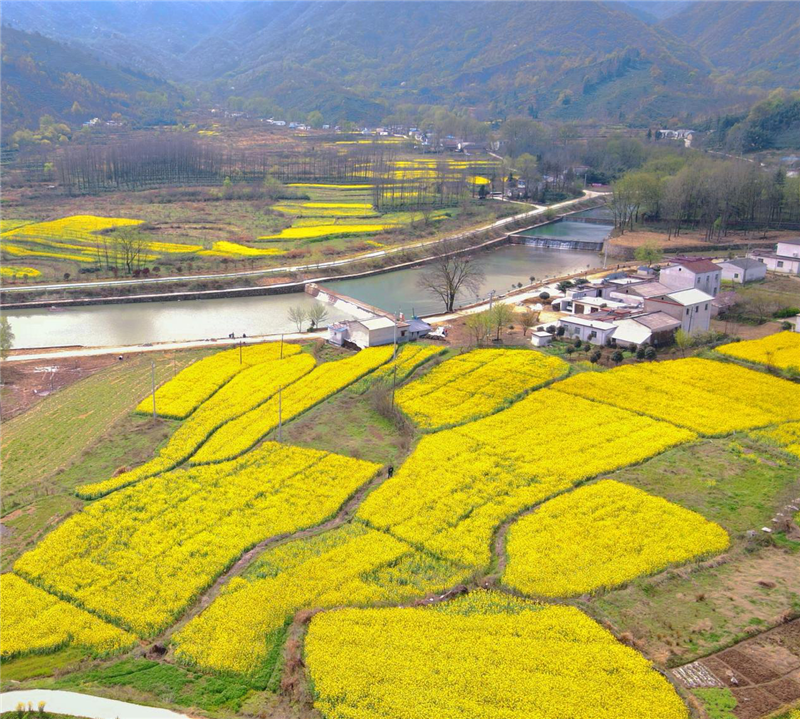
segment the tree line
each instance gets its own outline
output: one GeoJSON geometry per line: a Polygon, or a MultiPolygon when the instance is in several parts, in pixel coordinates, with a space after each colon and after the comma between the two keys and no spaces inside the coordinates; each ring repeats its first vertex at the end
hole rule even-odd
{"type": "Polygon", "coordinates": [[[732,230],[749,230],[756,231],[783,227],[791,229],[800,227],[800,178],[787,177],[783,170],[766,171],[756,163],[738,160],[724,160],[695,156],[687,160],[681,157],[665,158],[645,164],[642,168],[627,173],[613,184],[613,196],[610,204],[616,228],[623,233],[639,223],[660,223],[672,237],[685,229],[702,229],[708,242],[722,238],[732,230]]]}

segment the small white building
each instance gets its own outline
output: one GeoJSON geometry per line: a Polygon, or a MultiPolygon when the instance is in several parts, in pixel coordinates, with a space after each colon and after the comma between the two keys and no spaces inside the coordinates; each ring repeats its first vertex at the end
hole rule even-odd
{"type": "Polygon", "coordinates": [[[605,345],[607,341],[613,334],[616,328],[614,324],[607,322],[596,320],[592,320],[582,316],[572,316],[559,319],[557,324],[565,328],[565,336],[571,338],[578,338],[584,341],[588,341],[594,344],[605,345]]]}
{"type": "Polygon", "coordinates": [[[401,315],[399,321],[387,316],[376,316],[370,318],[338,322],[328,327],[328,340],[332,343],[340,346],[349,342],[360,348],[364,348],[392,344],[396,341],[399,344],[425,337],[431,330],[431,325],[417,318],[406,321],[401,315]]]}
{"type": "Polygon", "coordinates": [[[538,347],[542,347],[547,346],[551,343],[553,336],[547,331],[542,330],[532,332],[531,338],[531,342],[534,346],[538,347]]]}
{"type": "Polygon", "coordinates": [[[687,289],[674,292],[664,297],[645,298],[644,307],[646,311],[663,312],[681,322],[681,329],[689,334],[704,332],[709,330],[712,311],[713,296],[698,289],[687,289]]]}
{"type": "Polygon", "coordinates": [[[746,258],[736,258],[720,262],[719,264],[722,269],[722,279],[736,283],[744,284],[750,282],[763,280],[766,276],[767,267],[764,263],[752,258],[744,257],[746,258]]]}
{"type": "Polygon", "coordinates": [[[764,264],[768,270],[776,272],[791,274],[800,274],[800,239],[778,242],[775,251],[757,249],[750,252],[747,256],[764,264]]]}
{"type": "Polygon", "coordinates": [[[659,275],[659,283],[673,290],[698,289],[712,296],[716,295],[720,291],[722,270],[720,266],[707,259],[699,258],[675,258],[671,264],[661,269],[659,275]]]}

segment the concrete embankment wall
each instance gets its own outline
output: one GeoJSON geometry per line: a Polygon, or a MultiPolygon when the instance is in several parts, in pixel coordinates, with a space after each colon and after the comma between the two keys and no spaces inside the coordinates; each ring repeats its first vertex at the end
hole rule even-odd
{"type": "Polygon", "coordinates": [[[354,316],[357,319],[367,319],[377,316],[382,316],[391,317],[390,313],[364,302],[334,291],[329,288],[320,285],[316,283],[308,283],[305,288],[306,293],[322,302],[323,302],[354,316]]]}

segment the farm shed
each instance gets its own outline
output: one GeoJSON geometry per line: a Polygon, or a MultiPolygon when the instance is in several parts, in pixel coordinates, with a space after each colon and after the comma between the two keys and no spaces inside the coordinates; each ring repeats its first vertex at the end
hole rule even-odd
{"type": "Polygon", "coordinates": [[[744,258],[736,258],[720,262],[722,270],[722,279],[737,283],[744,284],[750,282],[762,280],[766,277],[767,268],[765,264],[755,259],[746,257],[744,258]]]}

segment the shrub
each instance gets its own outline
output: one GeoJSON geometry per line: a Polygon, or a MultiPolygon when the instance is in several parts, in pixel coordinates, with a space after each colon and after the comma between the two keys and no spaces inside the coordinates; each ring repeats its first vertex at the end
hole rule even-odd
{"type": "Polygon", "coordinates": [[[657,355],[657,352],[654,347],[647,347],[645,351],[645,357],[647,360],[651,360],[651,361],[655,359],[657,355]]]}
{"type": "Polygon", "coordinates": [[[793,317],[800,314],[800,308],[794,307],[783,307],[776,311],[773,316],[776,318],[784,318],[793,317]]]}
{"type": "Polygon", "coordinates": [[[538,295],[539,299],[544,301],[550,299],[550,295],[548,292],[544,291],[538,295]]]}

